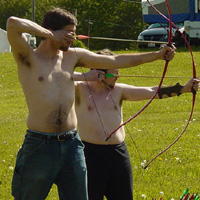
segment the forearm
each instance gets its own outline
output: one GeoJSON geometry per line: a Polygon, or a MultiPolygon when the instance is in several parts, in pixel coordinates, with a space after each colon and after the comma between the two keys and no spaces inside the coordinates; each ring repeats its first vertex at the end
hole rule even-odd
{"type": "Polygon", "coordinates": [[[140,53],[129,54],[117,55],[115,56],[116,62],[119,66],[119,68],[121,68],[120,66],[126,67],[135,66],[146,63],[155,61],[160,59],[164,59],[160,51],[154,51],[156,52],[140,53]]]}
{"type": "Polygon", "coordinates": [[[52,32],[31,21],[26,19],[22,19],[17,17],[13,17],[13,16],[9,18],[7,22],[7,29],[12,30],[19,33],[28,33],[36,35],[42,37],[46,38],[50,38],[54,36],[53,35],[52,32]]]}
{"type": "Polygon", "coordinates": [[[180,92],[181,94],[184,93],[188,93],[192,92],[192,86],[190,89],[187,85],[187,84],[183,86],[180,92]]]}
{"type": "Polygon", "coordinates": [[[74,72],[73,76],[73,80],[76,81],[85,81],[84,73],[76,72],[74,72]]]}
{"type": "Polygon", "coordinates": [[[166,45],[162,48],[162,49],[158,51],[145,53],[141,53],[127,54],[123,57],[123,55],[117,57],[115,58],[119,61],[117,63],[119,62],[119,65],[121,65],[124,63],[125,63],[128,65],[123,67],[135,66],[146,63],[152,62],[160,59],[163,60],[169,61],[172,60],[175,54],[175,52],[176,48],[173,45],[170,47],[166,45]]]}

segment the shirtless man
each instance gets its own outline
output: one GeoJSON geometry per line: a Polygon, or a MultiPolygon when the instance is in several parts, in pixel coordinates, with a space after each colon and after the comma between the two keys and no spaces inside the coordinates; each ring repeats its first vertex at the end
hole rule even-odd
{"type": "Polygon", "coordinates": [[[7,34],[12,50],[13,55],[18,67],[18,74],[25,96],[29,112],[27,122],[28,130],[22,147],[18,152],[12,184],[12,194],[16,200],[44,200],[47,196],[54,182],[58,187],[59,198],[62,200],[87,200],[86,171],[85,161],[82,144],[76,130],[77,123],[74,106],[75,86],[72,78],[73,72],[76,66],[91,68],[95,67],[100,68],[126,68],[161,59],[170,61],[174,57],[175,46],[170,47],[166,46],[159,51],[147,53],[119,55],[110,57],[95,54],[85,49],[77,48],[69,48],[75,39],[74,35],[76,30],[77,20],[73,15],[65,10],[58,8],[54,8],[46,13],[41,26],[29,20],[11,16],[7,22],[7,34]],[[33,50],[28,43],[24,34],[26,32],[43,38],[37,49],[33,50]]]}
{"type": "MultiPolygon", "coordinates": [[[[124,100],[133,101],[137,101],[149,99],[155,94],[157,87],[137,87],[130,85],[120,83],[116,83],[118,77],[108,78],[98,81],[76,82],[76,103],[75,105],[78,122],[78,126],[79,134],[85,147],[84,150],[86,161],[88,176],[88,190],[89,200],[103,200],[104,196],[106,196],[107,200],[133,200],[133,183],[132,170],[128,152],[124,141],[125,137],[125,132],[123,127],[116,131],[108,141],[105,141],[109,134],[123,123],[122,104],[124,100]]],[[[185,86],[176,86],[163,88],[160,89],[156,99],[169,97],[165,94],[168,92],[173,96],[178,94],[179,95],[183,93],[190,92],[192,87],[197,91],[199,86],[199,79],[191,79],[185,86]]],[[[99,78],[102,78],[102,74],[106,73],[118,75],[118,69],[109,69],[108,71],[102,72],[98,70],[100,74],[99,78]]],[[[109,54],[108,49],[101,52],[101,54],[109,54]]]]}

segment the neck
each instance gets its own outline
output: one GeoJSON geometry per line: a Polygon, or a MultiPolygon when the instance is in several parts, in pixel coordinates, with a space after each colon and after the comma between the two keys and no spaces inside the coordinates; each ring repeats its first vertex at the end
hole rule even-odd
{"type": "Polygon", "coordinates": [[[54,46],[52,42],[51,42],[46,39],[46,40],[41,41],[40,45],[39,46],[35,51],[36,52],[45,57],[53,59],[53,58],[57,57],[60,53],[61,52],[58,48],[54,46]]]}
{"type": "Polygon", "coordinates": [[[105,87],[108,89],[113,89],[114,88],[114,84],[110,83],[112,84],[105,82],[107,81],[101,81],[103,82],[105,87]]]}

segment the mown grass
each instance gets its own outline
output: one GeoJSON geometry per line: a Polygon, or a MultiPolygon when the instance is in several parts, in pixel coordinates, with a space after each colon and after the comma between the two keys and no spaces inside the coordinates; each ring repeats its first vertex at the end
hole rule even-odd
{"type": "MultiPolygon", "coordinates": [[[[142,194],[147,200],[163,195],[163,200],[178,199],[184,190],[188,187],[191,193],[200,192],[200,178],[199,180],[200,169],[199,165],[200,159],[200,120],[199,95],[197,95],[195,108],[192,121],[185,133],[176,144],[165,153],[159,157],[149,166],[147,170],[143,169],[144,160],[148,161],[177,138],[184,127],[189,116],[192,103],[192,94],[184,94],[179,97],[175,97],[161,100],[155,100],[137,117],[125,126],[128,127],[126,141],[130,153],[134,178],[134,200],[138,200],[143,199],[142,194]],[[131,135],[135,143],[130,138],[131,135]]],[[[27,110],[24,96],[19,82],[17,76],[17,68],[11,53],[2,53],[0,56],[0,101],[1,108],[0,113],[0,200],[8,200],[12,199],[11,192],[11,182],[16,154],[22,143],[26,129],[26,124],[27,110]]],[[[192,76],[191,58],[189,52],[184,48],[177,51],[175,58],[169,63],[169,67],[166,76],[192,76]]],[[[162,75],[162,71],[164,66],[164,61],[158,61],[133,68],[120,70],[120,74],[149,75],[162,75]]],[[[156,78],[121,78],[117,81],[139,86],[150,86],[159,84],[160,79],[156,78]]],[[[139,102],[124,102],[123,106],[124,114],[124,120],[128,119],[145,105],[147,101],[139,102]]],[[[173,85],[177,83],[183,84],[187,82],[188,78],[166,78],[163,83],[165,85],[173,85]]],[[[199,72],[199,49],[195,47],[194,52],[193,51],[197,69],[197,75],[199,72]]],[[[55,185],[46,200],[57,200],[58,198],[55,185]]],[[[125,51],[115,53],[124,53],[125,51]]]]}

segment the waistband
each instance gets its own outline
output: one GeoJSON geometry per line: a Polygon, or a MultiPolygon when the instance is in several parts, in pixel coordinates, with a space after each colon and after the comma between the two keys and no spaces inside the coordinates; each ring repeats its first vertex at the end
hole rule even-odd
{"type": "Polygon", "coordinates": [[[33,137],[35,137],[46,140],[53,140],[62,142],[68,140],[72,139],[76,136],[77,132],[77,130],[75,127],[74,129],[64,132],[52,133],[42,132],[28,129],[27,132],[27,134],[33,137]]]}
{"type": "Polygon", "coordinates": [[[109,149],[114,149],[123,147],[125,145],[126,147],[125,141],[122,142],[118,144],[97,144],[91,143],[84,141],[82,141],[83,144],[88,147],[93,148],[97,148],[102,149],[100,148],[109,149]]]}

